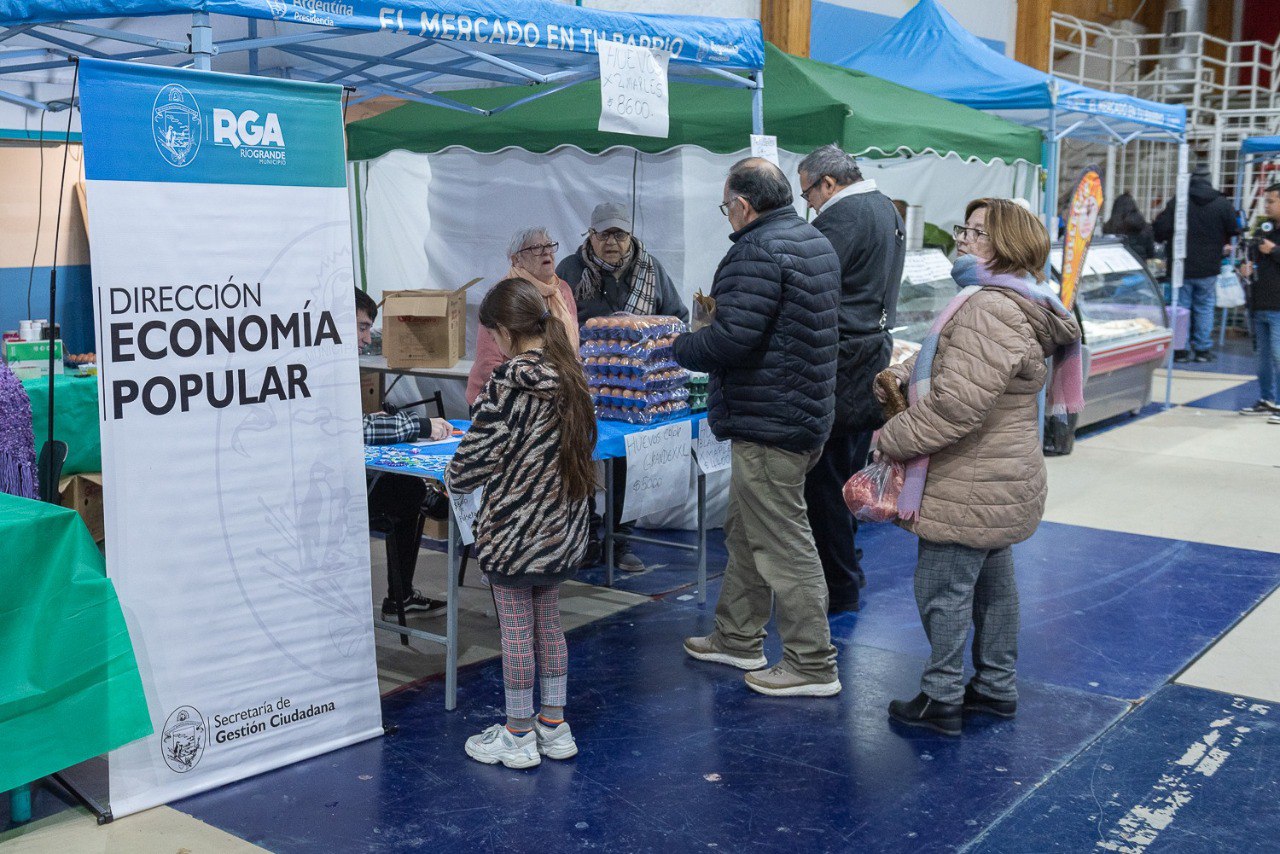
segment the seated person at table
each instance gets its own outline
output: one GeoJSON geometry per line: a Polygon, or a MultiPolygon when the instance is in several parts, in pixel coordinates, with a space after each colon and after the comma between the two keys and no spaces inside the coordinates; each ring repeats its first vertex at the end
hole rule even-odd
{"type": "MultiPolygon", "coordinates": [[[[563,258],[555,272],[574,289],[579,324],[596,317],[622,312],[640,315],[670,315],[688,322],[689,313],[669,276],[658,261],[633,234],[630,209],[622,204],[607,202],[595,206],[584,242],[575,253],[563,258]]],[[[614,528],[623,535],[632,533],[633,524],[620,524],[626,480],[626,458],[614,460],[614,528]]],[[[615,545],[615,563],[622,571],[639,572],[646,568],[624,539],[615,545]]],[[[595,529],[600,521],[593,503],[592,543],[588,551],[593,559],[600,551],[595,529]]]]}
{"type": "MultiPolygon", "coordinates": [[[[380,607],[384,618],[398,614],[398,603],[402,601],[404,611],[434,611],[444,608],[445,602],[428,598],[412,587],[423,526],[423,507],[428,494],[427,485],[421,477],[383,473],[377,479],[368,497],[369,519],[386,518],[391,528],[387,535],[393,547],[388,550],[388,594],[380,607]]],[[[403,412],[366,414],[363,418],[364,444],[385,445],[424,439],[439,440],[450,436],[452,427],[446,420],[420,417],[403,412]]],[[[357,289],[355,295],[358,347],[363,348],[369,346],[378,306],[367,293],[357,289]]]]}

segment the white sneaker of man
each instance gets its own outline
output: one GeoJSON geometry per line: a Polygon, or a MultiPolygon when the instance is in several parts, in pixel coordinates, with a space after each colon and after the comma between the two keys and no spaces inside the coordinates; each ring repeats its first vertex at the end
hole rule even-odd
{"type": "Polygon", "coordinates": [[[495,724],[482,732],[467,739],[465,746],[465,751],[469,757],[485,764],[496,764],[500,763],[509,768],[518,769],[530,768],[540,764],[541,758],[538,748],[537,737],[532,730],[521,735],[514,734],[503,724],[495,724]]]}
{"type": "Polygon", "coordinates": [[[842,686],[837,676],[833,676],[828,680],[817,679],[796,673],[782,662],[769,668],[748,673],[744,678],[748,687],[757,692],[771,696],[798,697],[822,697],[833,696],[841,692],[842,686]]]}
{"type": "Polygon", "coordinates": [[[743,670],[752,671],[763,667],[768,663],[763,653],[744,653],[728,650],[721,643],[717,635],[714,633],[707,636],[685,638],[683,645],[687,655],[698,660],[724,664],[743,670]]]}
{"type": "Polygon", "coordinates": [[[550,759],[561,760],[569,759],[578,753],[578,747],[567,722],[562,722],[554,727],[546,725],[539,718],[535,722],[536,743],[538,752],[550,759]]]}

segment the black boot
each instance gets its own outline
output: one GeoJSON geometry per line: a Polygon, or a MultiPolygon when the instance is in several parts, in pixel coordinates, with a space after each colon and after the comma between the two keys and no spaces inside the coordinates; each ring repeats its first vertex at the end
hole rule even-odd
{"type": "Polygon", "coordinates": [[[1191,351],[1183,349],[1184,350],[1175,350],[1174,357],[1174,363],[1183,363],[1190,362],[1193,357],[1191,351]]]}
{"type": "Polygon", "coordinates": [[[892,719],[906,725],[927,728],[948,736],[957,736],[961,734],[962,722],[962,706],[958,704],[946,704],[933,700],[923,692],[910,701],[895,700],[889,704],[889,714],[892,719]]]}
{"type": "Polygon", "coordinates": [[[1195,363],[1208,363],[1216,361],[1216,355],[1213,351],[1207,350],[1205,351],[1196,351],[1194,358],[1195,363]]]}
{"type": "Polygon", "coordinates": [[[1016,714],[1017,702],[997,700],[989,697],[976,690],[972,684],[968,684],[965,689],[963,703],[963,711],[985,713],[1007,718],[1013,718],[1016,714]]]}

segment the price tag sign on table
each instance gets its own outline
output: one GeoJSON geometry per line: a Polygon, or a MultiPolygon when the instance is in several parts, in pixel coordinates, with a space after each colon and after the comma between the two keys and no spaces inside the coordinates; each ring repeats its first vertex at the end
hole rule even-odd
{"type": "Polygon", "coordinates": [[[669,93],[667,72],[670,52],[600,39],[597,43],[599,52],[602,107],[598,131],[666,138],[669,134],[669,93]]]}
{"type": "Polygon", "coordinates": [[[483,490],[478,489],[471,493],[450,493],[450,499],[454,516],[458,526],[462,544],[469,545],[474,544],[474,523],[480,509],[483,490]]]}
{"type": "Polygon", "coordinates": [[[699,421],[698,435],[694,442],[694,448],[698,465],[703,474],[709,474],[730,468],[731,462],[731,442],[717,440],[705,419],[699,421]]]}
{"type": "Polygon", "coordinates": [[[626,491],[621,521],[631,521],[685,502],[689,492],[689,471],[692,446],[692,427],[688,420],[625,436],[627,466],[626,491]]]}

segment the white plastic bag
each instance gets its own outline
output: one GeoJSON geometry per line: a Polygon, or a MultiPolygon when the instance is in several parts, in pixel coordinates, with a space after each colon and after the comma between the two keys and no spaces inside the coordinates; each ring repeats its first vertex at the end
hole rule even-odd
{"type": "Polygon", "coordinates": [[[1223,268],[1216,280],[1216,304],[1218,308],[1227,309],[1236,308],[1245,305],[1246,299],[1245,293],[1239,277],[1233,269],[1223,268]]]}

